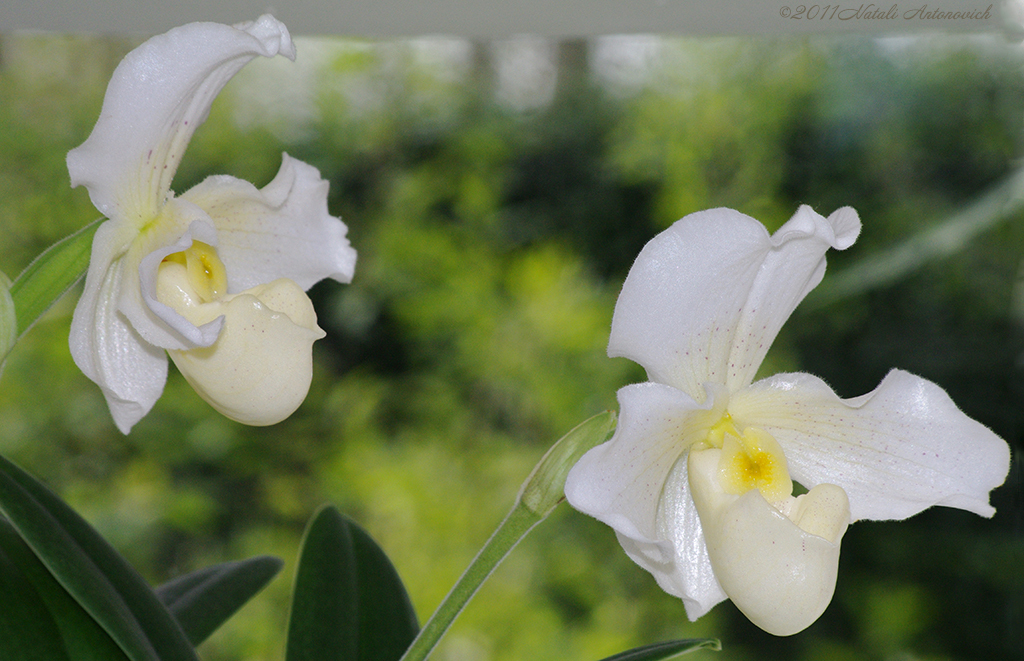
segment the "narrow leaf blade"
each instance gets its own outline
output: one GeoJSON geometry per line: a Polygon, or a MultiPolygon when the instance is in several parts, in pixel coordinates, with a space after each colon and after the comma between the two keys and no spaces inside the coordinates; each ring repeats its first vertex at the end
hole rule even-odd
{"type": "Polygon", "coordinates": [[[359,661],[398,661],[419,632],[418,620],[408,594],[394,566],[381,548],[367,532],[350,520],[347,519],[358,563],[358,581],[360,610],[359,661]]]}
{"type": "Polygon", "coordinates": [[[0,456],[0,508],[35,554],[65,589],[117,643],[131,661],[197,661],[194,649],[171,614],[141,577],[90,525],[42,484],[4,458],[0,456]]]}
{"type": "Polygon", "coordinates": [[[286,658],[290,661],[330,661],[334,660],[397,661],[418,632],[418,623],[407,593],[394,567],[383,551],[367,533],[328,505],[315,514],[304,536],[296,578],[289,627],[286,658]]]}
{"type": "Polygon", "coordinates": [[[358,604],[355,566],[356,562],[351,536],[347,524],[337,511],[325,506],[312,518],[303,538],[293,592],[293,599],[289,621],[286,654],[287,661],[332,661],[336,659],[356,659],[358,652],[358,604]]]}
{"type": "MultiPolygon", "coordinates": [[[[54,627],[50,642],[36,640],[32,648],[39,654],[27,658],[67,661],[127,661],[127,657],[110,637],[63,588],[23,541],[9,522],[0,517],[0,555],[4,555],[29,583],[24,589],[33,591],[45,606],[45,617],[54,627]],[[59,647],[60,651],[51,650],[50,647],[59,647]]],[[[2,643],[30,642],[34,635],[31,629],[20,628],[9,634],[4,631],[0,645],[0,659],[16,659],[2,643]]],[[[8,606],[20,609],[26,606],[23,591],[3,592],[5,598],[0,601],[0,607],[8,606]]]]}
{"type": "Polygon", "coordinates": [[[20,541],[4,520],[0,525],[0,594],[5,595],[0,601],[0,659],[7,661],[31,661],[35,659],[51,659],[55,661],[71,661],[65,651],[60,632],[44,601],[7,551],[8,541],[6,533],[13,537],[15,543],[20,541]]]}
{"type": "Polygon", "coordinates": [[[262,556],[245,560],[225,563],[201,569],[168,582],[156,589],[157,595],[172,613],[193,645],[199,645],[269,583],[278,574],[284,563],[279,559],[267,556],[262,556]]]}
{"type": "Polygon", "coordinates": [[[721,651],[721,643],[716,639],[684,639],[680,640],[657,643],[629,650],[606,658],[601,661],[659,661],[702,649],[721,651]]]}
{"type": "Polygon", "coordinates": [[[98,226],[104,219],[100,218],[80,230],[49,247],[27,266],[9,288],[17,316],[17,337],[21,335],[45,312],[84,274],[89,262],[92,240],[98,226]]]}
{"type": "Polygon", "coordinates": [[[11,283],[5,274],[0,273],[0,369],[6,357],[18,339],[16,308],[10,292],[11,283]]]}

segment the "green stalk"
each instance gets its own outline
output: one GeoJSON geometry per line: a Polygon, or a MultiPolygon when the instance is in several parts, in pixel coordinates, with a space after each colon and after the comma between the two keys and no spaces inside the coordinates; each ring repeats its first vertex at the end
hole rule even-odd
{"type": "Polygon", "coordinates": [[[617,418],[613,412],[607,411],[584,421],[556,442],[540,460],[524,483],[511,510],[477,555],[441,604],[425,624],[400,661],[420,661],[426,659],[459,614],[495,569],[512,550],[535,526],[546,518],[564,498],[564,486],[568,472],[585,452],[608,439],[615,429],[617,418]]]}
{"type": "Polygon", "coordinates": [[[426,659],[456,618],[490,575],[526,534],[538,523],[546,517],[532,511],[519,500],[486,543],[437,609],[425,624],[405,654],[401,657],[401,661],[420,661],[426,659]]]}

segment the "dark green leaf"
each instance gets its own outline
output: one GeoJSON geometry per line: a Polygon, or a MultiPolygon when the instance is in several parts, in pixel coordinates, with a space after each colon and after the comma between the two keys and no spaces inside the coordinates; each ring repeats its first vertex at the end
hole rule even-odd
{"type": "Polygon", "coordinates": [[[66,661],[126,661],[125,655],[110,637],[61,586],[18,535],[15,529],[7,520],[0,518],[0,555],[3,559],[5,579],[0,604],[0,610],[9,609],[12,616],[22,617],[24,621],[19,622],[9,619],[0,625],[0,660],[19,659],[66,661]],[[17,572],[22,578],[20,587],[12,588],[12,581],[17,581],[11,572],[17,572]],[[18,645],[27,656],[17,656],[18,645]],[[43,611],[39,613],[35,602],[42,603],[43,611]],[[6,625],[17,626],[13,630],[2,629],[6,625]]]}
{"type": "Polygon", "coordinates": [[[85,272],[88,266],[93,236],[103,219],[98,219],[80,230],[49,247],[27,266],[10,287],[10,293],[15,307],[17,319],[17,336],[21,335],[73,285],[85,272]]]}
{"type": "Polygon", "coordinates": [[[332,507],[326,505],[313,518],[304,536],[296,578],[289,626],[286,657],[288,661],[395,661],[400,658],[418,632],[418,622],[407,593],[394,567],[383,551],[367,533],[332,507]]]}
{"type": "Polygon", "coordinates": [[[55,661],[70,661],[64,648],[58,628],[41,597],[5,550],[8,545],[6,537],[12,536],[15,543],[21,541],[6,521],[0,521],[0,596],[0,651],[0,659],[7,661],[31,661],[35,659],[51,659],[55,661]]]}
{"type": "Polygon", "coordinates": [[[55,578],[120,647],[131,661],[197,661],[194,649],[172,615],[142,578],[93,528],[43,485],[4,458],[0,456],[0,508],[27,544],[55,578]]]}
{"type": "Polygon", "coordinates": [[[157,588],[156,593],[177,620],[194,646],[202,642],[272,580],[284,563],[278,558],[263,556],[245,560],[220,564],[193,572],[175,579],[157,588]]]}
{"type": "Polygon", "coordinates": [[[627,651],[608,657],[601,661],[658,661],[670,658],[694,651],[704,649],[718,651],[722,649],[719,641],[715,639],[685,639],[673,641],[657,643],[627,651]]]}

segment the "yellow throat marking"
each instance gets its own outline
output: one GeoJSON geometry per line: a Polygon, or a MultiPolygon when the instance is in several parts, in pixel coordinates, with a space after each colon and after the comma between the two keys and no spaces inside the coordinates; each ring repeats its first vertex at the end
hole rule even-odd
{"type": "Polygon", "coordinates": [[[214,247],[199,241],[193,241],[192,245],[186,250],[168,255],[163,261],[180,263],[186,267],[189,283],[203,302],[208,303],[221,298],[227,291],[227,281],[226,270],[214,247]]]}
{"type": "Polygon", "coordinates": [[[725,413],[719,421],[709,429],[706,439],[708,446],[721,449],[718,471],[720,484],[724,492],[738,495],[757,488],[768,502],[778,502],[792,494],[793,486],[785,456],[781,447],[772,435],[757,427],[746,427],[740,431],[729,413],[725,413]]]}

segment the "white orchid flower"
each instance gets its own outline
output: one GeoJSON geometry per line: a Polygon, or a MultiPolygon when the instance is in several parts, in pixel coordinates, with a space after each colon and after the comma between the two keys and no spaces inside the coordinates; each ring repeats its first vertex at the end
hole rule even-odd
{"type": "Polygon", "coordinates": [[[200,395],[228,417],[253,425],[274,424],[291,414],[307,394],[312,373],[311,344],[323,334],[305,290],[324,277],[350,282],[357,256],[346,238],[347,226],[327,213],[327,184],[315,168],[284,155],[279,173],[264,189],[228,176],[212,176],[177,198],[170,189],[171,181],[193,132],[206,117],[215,96],[239,70],[256,56],[296,56],[287,27],[267,14],[255,21],[233,26],[210,23],[190,23],[144,42],[121,61],[108,87],[99,118],[88,140],[67,155],[72,186],[85,185],[94,204],[107,219],[96,231],[84,291],[73,316],[69,343],[75,362],[102,389],[117,426],[125,433],[153,407],[167,381],[167,352],[200,395]]]}
{"type": "Polygon", "coordinates": [[[771,237],[759,221],[727,208],[688,215],[647,244],[630,270],[614,311],[608,354],[633,359],[646,369],[649,381],[620,389],[620,423],[612,439],[588,452],[570,472],[564,492],[572,506],[612,526],[627,554],[655,577],[662,589],[681,598],[692,621],[728,597],[754,624],[775,635],[791,635],[814,623],[830,602],[835,587],[840,541],[849,523],[861,519],[902,519],[938,504],[992,516],[988,492],[1003,482],[1009,467],[1009,446],[987,428],[963,414],[938,385],[902,371],[892,370],[872,393],[843,401],[823,381],[806,373],[781,374],[751,383],[770,345],[795,307],[823,278],[827,248],[847,249],[860,233],[860,221],[854,209],[841,208],[826,219],[804,206],[771,237]],[[810,491],[793,497],[793,480],[810,491]]]}

